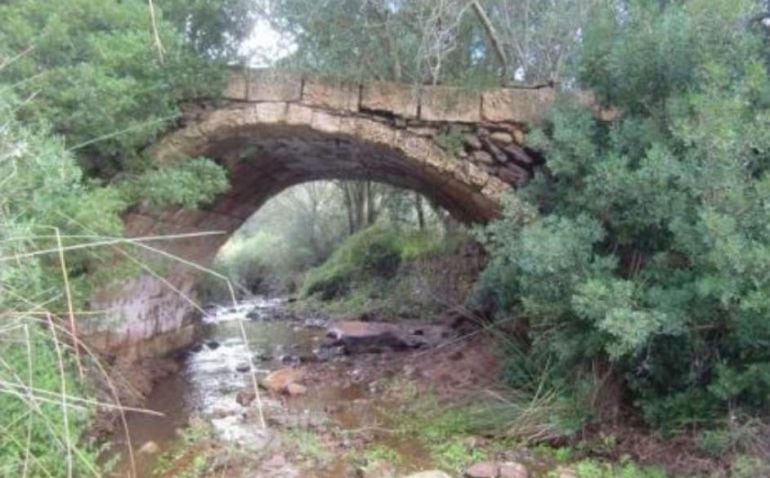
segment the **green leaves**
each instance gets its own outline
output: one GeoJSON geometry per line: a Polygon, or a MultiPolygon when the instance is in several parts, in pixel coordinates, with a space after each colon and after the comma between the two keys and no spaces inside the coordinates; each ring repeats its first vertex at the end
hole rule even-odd
{"type": "Polygon", "coordinates": [[[752,1],[695,0],[688,2],[633,2],[622,15],[608,10],[586,29],[578,70],[583,88],[596,92],[607,104],[620,108],[623,114],[611,123],[599,122],[589,111],[563,101],[552,110],[549,122],[534,137],[533,145],[545,152],[547,171],[518,194],[537,206],[537,212],[523,216],[520,208],[507,207],[504,219],[487,227],[492,257],[483,282],[506,313],[524,314],[532,325],[529,340],[550,350],[567,365],[608,360],[615,364],[648,420],[657,425],[714,419],[731,406],[758,410],[769,405],[770,385],[765,376],[770,357],[770,326],[766,325],[770,306],[770,220],[768,198],[770,75],[761,43],[745,26],[756,5],[752,1]]]}
{"type": "Polygon", "coordinates": [[[121,171],[133,168],[137,150],[153,141],[177,115],[177,104],[184,98],[217,95],[221,89],[224,69],[203,62],[185,43],[181,33],[161,18],[158,25],[160,37],[166,52],[164,63],[159,60],[149,30],[147,3],[140,1],[73,0],[65,2],[25,1],[14,0],[0,5],[0,52],[8,57],[21,56],[0,70],[0,81],[13,85],[19,96],[31,99],[21,105],[18,114],[26,120],[51,125],[54,131],[64,137],[68,147],[74,148],[89,173],[110,177],[121,171]]]}
{"type": "Polygon", "coordinates": [[[148,170],[139,176],[124,181],[119,185],[129,202],[144,200],[155,207],[179,206],[193,208],[199,204],[211,201],[216,195],[225,191],[229,185],[226,170],[217,164],[205,158],[195,158],[182,161],[170,166],[162,166],[156,169],[148,170]]]}

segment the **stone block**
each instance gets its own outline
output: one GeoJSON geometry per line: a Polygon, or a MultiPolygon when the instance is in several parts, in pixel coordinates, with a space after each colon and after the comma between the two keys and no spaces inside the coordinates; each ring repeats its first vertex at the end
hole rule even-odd
{"type": "Polygon", "coordinates": [[[481,118],[480,110],[481,106],[481,94],[476,92],[454,87],[430,86],[424,88],[421,94],[420,105],[420,118],[427,121],[460,122],[478,122],[481,118]]]}
{"type": "Polygon", "coordinates": [[[347,82],[316,77],[308,77],[305,81],[302,93],[302,103],[311,106],[315,106],[329,109],[354,112],[358,111],[360,89],[360,85],[356,83],[347,82]]]}
{"type": "Polygon", "coordinates": [[[292,103],[288,105],[288,110],[286,122],[292,125],[310,125],[312,121],[313,112],[312,108],[307,107],[299,104],[294,104],[292,103]]]}
{"type": "Polygon", "coordinates": [[[504,121],[531,124],[536,124],[543,120],[544,115],[555,99],[556,94],[553,88],[548,87],[533,89],[520,89],[510,88],[486,91],[482,95],[482,116],[485,121],[500,122],[504,121]]]}
{"type": "Polygon", "coordinates": [[[393,145],[396,135],[396,131],[387,125],[376,121],[360,118],[356,118],[356,130],[357,136],[363,140],[374,143],[383,144],[389,146],[393,145]]]}
{"type": "Polygon", "coordinates": [[[248,72],[248,90],[247,97],[248,101],[256,102],[265,101],[276,101],[291,102],[300,100],[302,93],[302,76],[298,73],[284,70],[262,69],[257,70],[252,70],[248,72]]]}
{"type": "Polygon", "coordinates": [[[361,108],[363,109],[388,113],[405,118],[416,118],[418,113],[419,97],[419,93],[415,87],[403,84],[388,82],[371,82],[363,85],[361,92],[361,108]]]}
{"type": "Polygon", "coordinates": [[[248,82],[244,73],[240,72],[231,72],[228,79],[228,82],[222,95],[224,99],[239,101],[246,101],[248,96],[248,82]]]}
{"type": "Polygon", "coordinates": [[[340,117],[321,111],[314,111],[311,120],[311,127],[316,130],[327,133],[338,133],[340,130],[340,117]]]}
{"type": "Polygon", "coordinates": [[[271,124],[285,122],[287,119],[287,103],[281,102],[272,102],[268,103],[260,103],[255,106],[257,123],[269,123],[271,124]]]}

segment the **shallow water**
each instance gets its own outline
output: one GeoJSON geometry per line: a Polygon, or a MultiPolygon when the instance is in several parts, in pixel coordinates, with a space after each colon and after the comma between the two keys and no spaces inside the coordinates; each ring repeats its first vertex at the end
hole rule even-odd
{"type": "MultiPolygon", "coordinates": [[[[240,413],[245,409],[236,402],[236,393],[252,384],[250,369],[259,377],[282,366],[312,354],[326,333],[322,327],[310,327],[296,320],[275,320],[283,304],[282,300],[257,298],[239,303],[234,307],[214,307],[203,318],[203,332],[201,341],[185,352],[181,371],[160,381],[147,398],[145,408],[163,413],[163,417],[129,412],[126,417],[133,447],[135,451],[136,478],[152,478],[157,454],[149,455],[137,452],[143,445],[151,441],[157,444],[161,453],[171,447],[178,438],[177,431],[185,427],[193,415],[201,417],[211,423],[220,440],[235,441],[241,446],[259,448],[267,437],[252,422],[243,420],[240,413]]],[[[125,455],[113,476],[131,476],[130,467],[125,455]]],[[[116,436],[113,445],[127,455],[124,436],[116,436]]],[[[281,403],[270,399],[263,393],[264,407],[281,407],[281,403]]]]}

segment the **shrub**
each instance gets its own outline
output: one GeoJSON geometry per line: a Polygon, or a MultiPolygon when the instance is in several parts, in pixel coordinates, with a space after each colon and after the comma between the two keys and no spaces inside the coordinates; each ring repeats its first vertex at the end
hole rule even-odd
{"type": "Polygon", "coordinates": [[[528,324],[527,349],[553,358],[548,364],[570,386],[579,387],[580,372],[601,363],[609,364],[628,389],[632,402],[650,424],[673,431],[693,423],[715,423],[731,409],[763,414],[770,403],[770,325],[770,235],[767,199],[770,192],[770,80],[762,39],[750,29],[758,5],[753,1],[695,0],[688,2],[635,2],[620,16],[612,9],[596,16],[586,32],[576,71],[582,87],[596,92],[600,101],[623,112],[612,121],[601,121],[587,108],[564,98],[553,110],[546,125],[532,136],[532,145],[543,151],[548,169],[506,202],[504,217],[481,232],[492,258],[480,283],[478,298],[493,298],[501,312],[528,324]]]}
{"type": "Polygon", "coordinates": [[[304,282],[302,292],[304,296],[319,295],[320,299],[327,300],[338,297],[346,292],[354,280],[371,279],[387,279],[392,278],[398,269],[401,259],[401,248],[396,232],[376,226],[372,226],[353,235],[343,242],[327,261],[320,266],[312,269],[308,272],[304,282]]]}

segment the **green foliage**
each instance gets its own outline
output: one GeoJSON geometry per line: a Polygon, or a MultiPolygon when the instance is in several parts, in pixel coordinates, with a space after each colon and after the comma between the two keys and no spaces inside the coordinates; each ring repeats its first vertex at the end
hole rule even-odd
{"type": "Polygon", "coordinates": [[[465,128],[456,126],[449,126],[437,136],[435,138],[436,143],[444,149],[454,155],[456,155],[462,151],[464,146],[465,136],[467,132],[465,128]]]}
{"type": "Polygon", "coordinates": [[[82,404],[90,391],[78,377],[66,332],[59,314],[67,309],[66,292],[70,292],[73,308],[82,311],[89,289],[85,271],[97,269],[110,255],[98,250],[74,250],[66,252],[67,269],[61,264],[56,253],[58,231],[63,247],[87,244],[94,234],[119,235],[122,228],[119,214],[127,204],[117,191],[90,184],[85,180],[73,157],[65,150],[61,141],[47,136],[44,130],[28,128],[16,121],[14,113],[17,103],[7,88],[0,85],[0,156],[0,268],[0,314],[4,319],[0,334],[0,407],[3,411],[0,418],[0,476],[21,476],[26,466],[28,476],[66,476],[71,462],[72,476],[101,476],[95,446],[86,441],[85,430],[92,410],[82,404]],[[70,276],[69,289],[64,287],[63,272],[70,276]],[[68,398],[62,401],[61,395],[64,390],[68,398]],[[45,320],[50,314],[52,322],[45,320]]]}
{"type": "MultiPolygon", "coordinates": [[[[570,467],[575,470],[579,478],[667,478],[668,475],[662,470],[655,468],[644,468],[632,463],[623,463],[619,464],[599,462],[594,460],[583,460],[570,467]]],[[[558,478],[558,473],[554,471],[547,476],[551,477],[558,478]]]]}
{"type": "Polygon", "coordinates": [[[139,150],[154,140],[178,115],[178,104],[182,99],[215,96],[223,85],[223,67],[205,62],[187,45],[184,37],[157,11],[157,30],[162,52],[155,43],[149,19],[148,3],[143,1],[75,0],[60,2],[37,0],[11,0],[0,5],[0,58],[8,59],[0,73],[3,82],[12,85],[20,97],[29,99],[19,106],[19,116],[26,120],[50,124],[54,131],[65,138],[67,147],[74,149],[88,172],[110,177],[121,171],[135,171],[143,166],[139,150]]]}
{"type": "Polygon", "coordinates": [[[213,199],[215,195],[225,191],[229,185],[224,168],[205,158],[195,158],[185,160],[171,166],[162,166],[158,168],[149,170],[137,177],[120,183],[127,199],[132,203],[146,200],[150,206],[161,207],[172,205],[194,208],[199,204],[207,202],[213,199]]]}
{"type": "Polygon", "coordinates": [[[215,59],[232,59],[238,57],[240,45],[250,34],[257,15],[256,0],[156,0],[155,4],[162,10],[165,19],[176,27],[177,31],[185,32],[187,41],[198,54],[204,57],[215,59]]]}
{"type": "Polygon", "coordinates": [[[564,98],[531,142],[546,156],[549,174],[539,176],[505,205],[505,218],[490,225],[481,234],[492,255],[481,282],[478,298],[493,299],[502,313],[529,323],[526,353],[545,354],[552,369],[568,387],[580,388],[579,372],[597,363],[609,363],[630,390],[634,403],[650,424],[671,430],[694,423],[714,423],[731,408],[764,413],[770,403],[770,328],[766,319],[770,306],[770,236],[767,198],[770,191],[770,82],[763,44],[750,28],[757,5],[754,1],[694,0],[687,2],[631,2],[621,16],[613,9],[597,15],[586,31],[576,69],[581,87],[596,92],[600,101],[618,108],[622,115],[610,123],[597,120],[591,111],[564,98]]]}
{"type": "Polygon", "coordinates": [[[401,252],[398,246],[398,237],[395,231],[373,226],[351,236],[335,250],[331,257],[322,265],[309,271],[303,285],[303,295],[308,296],[317,294],[324,300],[329,300],[342,294],[348,290],[352,281],[367,278],[378,278],[387,279],[392,277],[396,272],[401,261],[401,252]]]}

